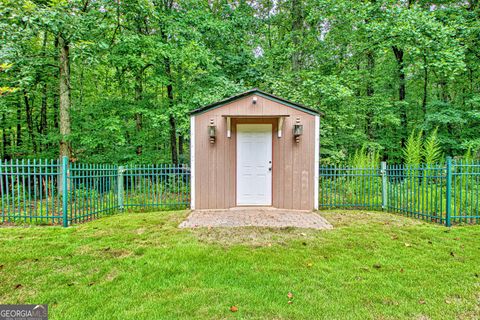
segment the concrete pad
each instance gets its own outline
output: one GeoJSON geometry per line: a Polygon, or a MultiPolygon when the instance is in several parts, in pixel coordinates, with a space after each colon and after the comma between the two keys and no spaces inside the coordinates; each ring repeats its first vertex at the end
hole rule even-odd
{"type": "Polygon", "coordinates": [[[192,211],[190,215],[178,226],[182,228],[215,227],[247,227],[251,226],[258,227],[271,227],[276,228],[289,227],[319,229],[332,229],[333,227],[328,221],[316,213],[309,211],[279,209],[268,207],[237,207],[237,208],[217,210],[198,210],[192,211]]]}

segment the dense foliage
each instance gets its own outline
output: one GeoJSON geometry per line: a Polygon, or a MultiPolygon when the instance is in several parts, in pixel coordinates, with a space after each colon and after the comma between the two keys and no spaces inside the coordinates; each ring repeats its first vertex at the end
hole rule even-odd
{"type": "Polygon", "coordinates": [[[458,1],[368,0],[113,0],[0,0],[0,106],[1,158],[69,156],[80,161],[122,163],[143,162],[179,162],[188,160],[189,123],[188,111],[230,95],[255,87],[323,111],[321,159],[326,164],[354,158],[357,148],[391,162],[404,161],[404,150],[417,144],[418,158],[434,161],[441,155],[477,157],[480,144],[480,6],[477,0],[458,1]]]}

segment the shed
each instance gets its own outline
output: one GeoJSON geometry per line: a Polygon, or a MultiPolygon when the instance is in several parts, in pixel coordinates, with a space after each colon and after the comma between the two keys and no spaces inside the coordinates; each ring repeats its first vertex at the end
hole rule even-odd
{"type": "Polygon", "coordinates": [[[191,112],[191,209],[225,209],[242,206],[270,206],[283,209],[308,210],[318,209],[318,185],[320,130],[320,112],[257,89],[253,89],[198,109],[191,112]]]}

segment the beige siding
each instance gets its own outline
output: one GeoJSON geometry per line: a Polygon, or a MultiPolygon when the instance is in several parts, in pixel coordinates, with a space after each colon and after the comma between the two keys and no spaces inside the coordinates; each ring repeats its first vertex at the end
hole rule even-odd
{"type": "Polygon", "coordinates": [[[220,107],[195,116],[195,209],[218,209],[236,207],[236,123],[271,123],[273,127],[272,156],[272,202],[273,206],[278,208],[310,210],[314,208],[315,128],[315,116],[258,96],[256,105],[252,104],[253,94],[220,107]],[[293,137],[292,127],[297,117],[304,126],[304,132],[297,144],[293,137]],[[281,139],[277,135],[278,120],[274,118],[261,118],[273,115],[289,115],[285,119],[281,139]],[[212,145],[209,140],[207,127],[211,118],[217,128],[216,142],[212,145]],[[259,116],[252,118],[232,118],[231,127],[231,138],[227,138],[227,124],[224,115],[239,116],[259,116]]]}

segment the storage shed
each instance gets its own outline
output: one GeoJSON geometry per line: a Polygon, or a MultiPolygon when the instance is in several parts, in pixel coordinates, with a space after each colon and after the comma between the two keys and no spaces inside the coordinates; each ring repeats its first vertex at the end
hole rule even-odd
{"type": "Polygon", "coordinates": [[[256,89],[248,91],[209,105],[191,112],[191,209],[224,209],[242,206],[270,206],[283,209],[312,210],[318,208],[318,190],[320,113],[304,106],[256,89]]]}

